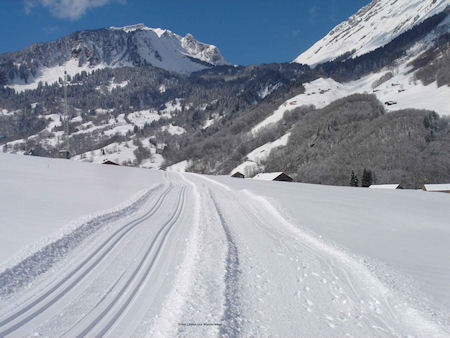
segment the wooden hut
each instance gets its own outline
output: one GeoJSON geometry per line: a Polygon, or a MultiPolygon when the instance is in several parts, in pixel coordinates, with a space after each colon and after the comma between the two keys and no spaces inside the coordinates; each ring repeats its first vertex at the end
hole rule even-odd
{"type": "Polygon", "coordinates": [[[262,173],[258,174],[254,177],[253,178],[258,180],[275,181],[282,181],[291,182],[294,180],[290,176],[283,172],[276,172],[272,173],[262,173]]]}
{"type": "Polygon", "coordinates": [[[231,177],[238,178],[245,178],[245,175],[239,172],[236,172],[232,174],[231,177]]]}
{"type": "Polygon", "coordinates": [[[101,163],[103,164],[110,165],[119,165],[119,164],[109,160],[105,160],[101,163]]]}
{"type": "Polygon", "coordinates": [[[432,192],[441,192],[450,193],[450,184],[425,184],[422,189],[425,191],[432,192]]]}
{"type": "Polygon", "coordinates": [[[383,189],[390,190],[403,189],[403,187],[399,184],[380,184],[378,185],[370,185],[369,188],[372,189],[383,189]]]}

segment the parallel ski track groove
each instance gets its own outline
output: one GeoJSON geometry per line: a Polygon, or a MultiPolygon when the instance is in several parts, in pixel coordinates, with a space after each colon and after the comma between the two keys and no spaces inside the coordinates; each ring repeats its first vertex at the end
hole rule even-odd
{"type": "Polygon", "coordinates": [[[227,240],[228,246],[226,261],[225,286],[225,308],[222,321],[226,325],[222,325],[219,330],[219,336],[236,337],[240,335],[241,323],[241,314],[239,294],[238,294],[237,289],[239,285],[239,276],[241,272],[239,266],[239,259],[238,250],[226,221],[221,210],[220,209],[216,200],[211,191],[209,189],[209,194],[218,215],[227,240]]]}
{"type": "Polygon", "coordinates": [[[165,243],[168,235],[180,217],[184,206],[186,188],[184,186],[180,192],[176,207],[174,212],[170,218],[160,229],[147,249],[146,252],[135,269],[122,288],[106,308],[76,337],[83,337],[89,334],[100,321],[106,316],[125,293],[139,272],[142,270],[145,263],[148,259],[152,250],[165,229],[165,231],[151,260],[137,284],[131,292],[127,299],[122,304],[118,310],[96,336],[97,338],[105,335],[124,312],[142,286],[147,278],[155,262],[159,256],[162,247],[165,243]]]}
{"type": "Polygon", "coordinates": [[[159,210],[164,200],[172,188],[171,184],[160,196],[150,211],[136,219],[129,222],[117,230],[80,264],[54,286],[31,303],[21,309],[0,322],[0,327],[4,326],[44,301],[56,291],[67,281],[77,273],[82,268],[88,264],[109,242],[113,240],[116,235],[122,232],[106,250],[79,276],[70,284],[61,291],[51,300],[37,309],[29,315],[11,327],[5,330],[0,332],[0,337],[2,337],[13,332],[34,318],[47,309],[61,298],[76,285],[96,266],[103,260],[106,256],[124,237],[124,236],[138,225],[148,219],[159,210]]]}

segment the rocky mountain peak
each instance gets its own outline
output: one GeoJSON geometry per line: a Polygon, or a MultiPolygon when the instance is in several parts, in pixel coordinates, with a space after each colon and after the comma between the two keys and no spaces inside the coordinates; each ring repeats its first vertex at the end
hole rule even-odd
{"type": "Polygon", "coordinates": [[[32,45],[21,51],[0,55],[0,70],[8,75],[8,82],[19,90],[36,88],[39,82],[55,83],[64,71],[71,75],[86,71],[109,67],[114,68],[128,66],[136,67],[150,65],[173,72],[187,74],[215,66],[229,64],[223,57],[216,46],[199,42],[190,33],[183,37],[168,30],[159,28],[152,28],[140,23],[129,26],[80,31],[51,42],[32,45]]]}

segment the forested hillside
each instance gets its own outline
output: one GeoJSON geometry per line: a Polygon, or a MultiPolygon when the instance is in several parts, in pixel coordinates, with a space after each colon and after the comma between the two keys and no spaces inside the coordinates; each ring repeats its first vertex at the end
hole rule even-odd
{"type": "Polygon", "coordinates": [[[322,109],[299,113],[300,117],[292,129],[287,146],[272,152],[266,162],[266,171],[286,171],[295,175],[296,180],[303,182],[342,185],[349,185],[352,170],[361,180],[364,169],[371,170],[375,183],[399,183],[406,188],[420,188],[423,183],[443,182],[450,178],[450,127],[448,118],[441,118],[433,112],[417,110],[402,110],[386,114],[382,104],[372,95],[354,95],[337,101],[322,109]]]}

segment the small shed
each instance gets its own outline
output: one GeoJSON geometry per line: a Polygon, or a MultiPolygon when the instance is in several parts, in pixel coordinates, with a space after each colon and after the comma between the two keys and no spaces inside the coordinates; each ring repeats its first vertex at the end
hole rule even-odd
{"type": "Polygon", "coordinates": [[[237,171],[238,172],[233,173],[231,176],[231,177],[238,178],[245,178],[245,175],[237,171]]]}
{"type": "Polygon", "coordinates": [[[110,165],[119,165],[119,164],[110,160],[105,160],[101,163],[103,164],[110,165]]]}
{"type": "Polygon", "coordinates": [[[403,189],[403,187],[399,184],[381,184],[379,185],[370,185],[369,188],[372,189],[383,189],[390,190],[403,189]]]}
{"type": "Polygon", "coordinates": [[[422,189],[425,191],[432,192],[441,192],[450,193],[450,184],[425,184],[422,189]]]}
{"type": "Polygon", "coordinates": [[[63,149],[58,152],[58,158],[70,159],[71,156],[69,151],[63,149]]]}
{"type": "Polygon", "coordinates": [[[290,176],[283,172],[276,172],[272,173],[262,173],[258,174],[254,177],[253,178],[258,180],[275,181],[282,181],[291,182],[294,180],[290,176]]]}

